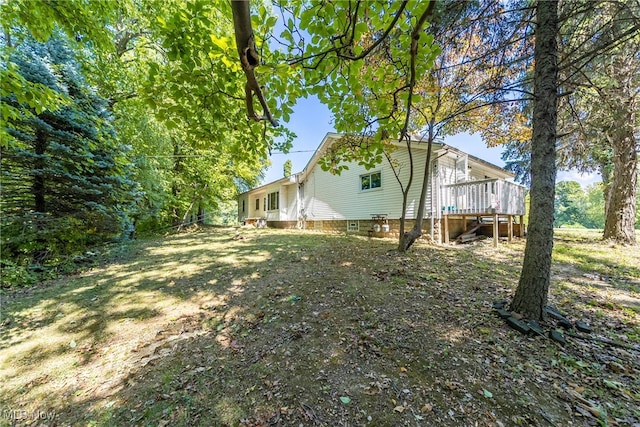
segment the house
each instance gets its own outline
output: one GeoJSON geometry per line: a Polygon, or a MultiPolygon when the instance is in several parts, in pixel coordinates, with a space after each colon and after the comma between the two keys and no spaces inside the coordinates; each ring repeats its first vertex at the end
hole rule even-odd
{"type": "MultiPolygon", "coordinates": [[[[402,208],[402,191],[388,160],[369,170],[354,162],[338,176],[322,170],[318,161],[341,135],[328,132],[304,169],[300,172],[240,194],[238,198],[238,217],[241,222],[280,228],[296,228],[333,232],[359,233],[364,235],[385,236],[397,235],[402,208]]],[[[509,181],[513,174],[497,166],[442,143],[434,143],[430,166],[433,173],[426,200],[423,234],[438,242],[448,242],[452,239],[471,240],[480,235],[493,236],[496,243],[499,236],[524,235],[523,217],[525,213],[525,187],[509,181]]],[[[413,184],[408,197],[406,230],[412,228],[419,201],[420,187],[426,161],[427,143],[414,141],[412,151],[415,168],[413,184]]],[[[401,180],[406,183],[409,173],[409,159],[407,147],[399,143],[391,155],[401,180]]]]}

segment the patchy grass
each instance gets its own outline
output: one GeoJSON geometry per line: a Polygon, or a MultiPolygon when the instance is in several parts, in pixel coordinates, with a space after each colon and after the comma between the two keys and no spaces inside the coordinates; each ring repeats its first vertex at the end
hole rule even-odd
{"type": "Polygon", "coordinates": [[[394,252],[395,241],[272,230],[245,230],[243,239],[233,240],[233,231],[207,230],[137,242],[124,254],[99,268],[27,289],[6,292],[2,295],[0,349],[0,424],[187,426],[344,425],[398,426],[403,425],[632,425],[640,421],[639,346],[640,326],[640,252],[637,248],[617,247],[597,242],[597,236],[560,233],[554,249],[554,274],[550,302],[572,319],[589,322],[598,341],[570,338],[564,348],[545,338],[524,336],[510,329],[491,312],[493,302],[511,297],[517,283],[524,245],[519,241],[493,249],[489,241],[463,246],[440,247],[420,245],[404,256],[394,252]]]}

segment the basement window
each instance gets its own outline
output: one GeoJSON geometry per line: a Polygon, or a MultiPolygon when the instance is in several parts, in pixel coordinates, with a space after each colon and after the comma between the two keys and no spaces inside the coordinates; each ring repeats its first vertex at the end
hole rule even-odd
{"type": "Polygon", "coordinates": [[[352,232],[358,232],[359,230],[359,221],[347,221],[347,231],[352,232]]]}

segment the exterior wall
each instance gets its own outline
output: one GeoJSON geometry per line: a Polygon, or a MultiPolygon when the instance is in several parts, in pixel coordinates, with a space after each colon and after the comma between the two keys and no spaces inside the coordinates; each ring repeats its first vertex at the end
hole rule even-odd
{"type": "MultiPolygon", "coordinates": [[[[361,219],[357,220],[324,220],[306,221],[304,224],[304,229],[313,231],[317,231],[326,233],[349,234],[382,238],[384,237],[397,239],[399,236],[399,220],[395,219],[387,220],[390,227],[389,232],[374,232],[372,226],[372,221],[369,219],[361,219]],[[348,223],[358,222],[359,226],[357,231],[348,231],[348,223]]],[[[449,217],[448,222],[449,240],[452,241],[458,236],[464,232],[474,219],[471,215],[464,220],[460,217],[449,217]]],[[[421,240],[439,242],[442,226],[440,218],[433,221],[433,240],[430,220],[423,221],[422,235],[421,240]]],[[[268,221],[267,226],[272,228],[283,229],[296,229],[299,223],[296,221],[268,221]]],[[[493,228],[492,224],[488,223],[474,232],[478,235],[483,235],[491,238],[493,233],[493,228]]],[[[507,236],[508,230],[508,225],[504,222],[499,223],[499,235],[503,237],[507,236]]],[[[513,222],[513,232],[514,236],[519,236],[521,225],[513,222]]],[[[415,220],[407,220],[405,224],[405,229],[410,229],[415,225],[415,220]]]]}
{"type": "MultiPolygon", "coordinates": [[[[264,218],[269,222],[284,221],[294,221],[297,225],[298,219],[305,219],[310,225],[315,221],[371,220],[372,215],[385,214],[390,221],[399,219],[402,212],[402,191],[391,167],[386,159],[375,168],[368,170],[354,162],[347,164],[348,168],[342,171],[341,175],[336,175],[323,171],[317,163],[310,163],[310,169],[288,179],[282,179],[241,195],[238,208],[239,217],[264,218]],[[381,188],[361,190],[361,175],[380,172],[381,176],[381,188]],[[265,200],[268,194],[279,190],[279,209],[266,211],[265,200]],[[299,184],[295,180],[303,177],[304,181],[299,184]],[[259,209],[255,208],[256,199],[259,199],[259,209]],[[245,204],[245,212],[241,212],[243,200],[245,204]]],[[[462,172],[469,181],[482,180],[486,178],[503,178],[509,174],[477,158],[470,158],[458,151],[453,151],[449,148],[437,149],[432,154],[432,174],[425,204],[425,219],[442,217],[443,211],[441,189],[443,185],[454,184],[462,172]]],[[[413,145],[417,148],[413,150],[414,173],[412,187],[408,195],[406,218],[414,218],[417,212],[420,193],[420,185],[423,177],[427,151],[425,147],[413,145]]],[[[410,171],[408,151],[401,145],[391,155],[401,181],[406,184],[410,171]]],[[[325,225],[319,225],[318,229],[323,229],[325,225]]],[[[346,224],[341,228],[346,232],[346,224]]]]}
{"type": "Polygon", "coordinates": [[[282,187],[281,196],[284,192],[286,203],[282,198],[280,202],[281,210],[281,216],[282,220],[297,221],[298,217],[299,210],[297,197],[298,187],[299,186],[296,184],[285,186],[282,187]]]}
{"type": "Polygon", "coordinates": [[[279,229],[292,229],[297,228],[297,221],[268,221],[267,223],[267,227],[279,229]]]}
{"type": "MultiPolygon", "coordinates": [[[[303,204],[308,221],[323,220],[367,219],[376,214],[386,214],[390,218],[400,218],[402,209],[402,193],[399,185],[388,162],[384,160],[378,167],[368,170],[354,162],[348,164],[348,169],[342,171],[341,175],[334,175],[324,171],[316,164],[304,183],[304,191],[303,204]],[[376,172],[381,172],[381,187],[369,190],[360,190],[360,176],[376,172]]],[[[415,216],[420,193],[419,184],[423,175],[426,156],[426,150],[417,150],[414,154],[414,163],[415,167],[413,184],[408,199],[407,218],[415,216]]],[[[400,177],[403,182],[407,182],[409,175],[409,159],[407,151],[401,148],[392,154],[393,159],[400,165],[400,177]]],[[[430,205],[430,196],[425,204],[430,205]]]]}
{"type": "Polygon", "coordinates": [[[249,213],[248,218],[260,218],[264,217],[264,198],[266,193],[262,191],[258,192],[252,192],[248,193],[249,213]],[[258,199],[258,209],[256,209],[256,199],[258,199]]]}
{"type": "Polygon", "coordinates": [[[245,218],[250,217],[249,194],[250,193],[244,193],[239,196],[238,201],[238,217],[239,221],[243,221],[244,219],[245,218]]]}
{"type": "Polygon", "coordinates": [[[452,184],[456,182],[456,159],[448,156],[442,156],[437,161],[437,174],[440,185],[452,184]]]}

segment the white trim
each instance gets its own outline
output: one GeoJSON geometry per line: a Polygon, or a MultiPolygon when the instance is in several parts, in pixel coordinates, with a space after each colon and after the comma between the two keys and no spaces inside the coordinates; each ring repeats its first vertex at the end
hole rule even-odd
{"type": "Polygon", "coordinates": [[[359,175],[358,180],[358,187],[360,192],[369,192],[373,191],[380,190],[383,188],[382,176],[382,171],[380,170],[375,170],[377,171],[372,171],[362,174],[359,175]],[[370,177],[374,175],[379,173],[380,177],[380,185],[377,187],[370,188],[364,189],[362,187],[362,178],[368,176],[370,177]]]}
{"type": "Polygon", "coordinates": [[[347,232],[359,232],[359,220],[347,220],[347,232]],[[355,228],[352,228],[352,225],[355,225],[355,228]]]}

